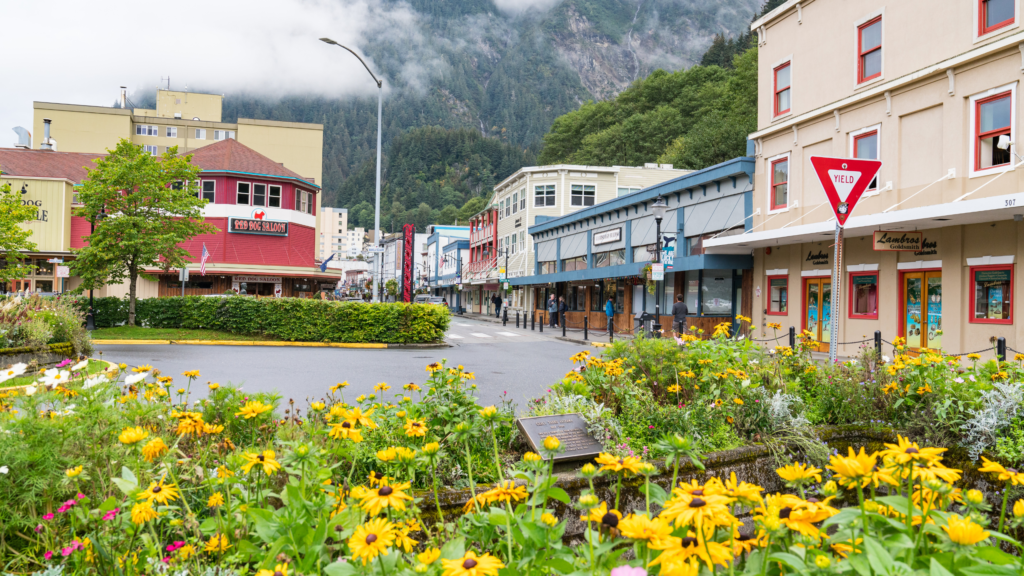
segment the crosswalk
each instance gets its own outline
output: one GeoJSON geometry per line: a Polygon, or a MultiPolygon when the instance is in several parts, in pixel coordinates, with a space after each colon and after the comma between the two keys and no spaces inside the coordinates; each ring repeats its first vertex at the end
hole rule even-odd
{"type": "Polygon", "coordinates": [[[539,333],[526,330],[515,331],[513,327],[494,324],[458,322],[452,324],[446,337],[450,341],[462,341],[459,343],[494,343],[519,340],[523,341],[549,339],[549,334],[540,335],[539,333]]]}

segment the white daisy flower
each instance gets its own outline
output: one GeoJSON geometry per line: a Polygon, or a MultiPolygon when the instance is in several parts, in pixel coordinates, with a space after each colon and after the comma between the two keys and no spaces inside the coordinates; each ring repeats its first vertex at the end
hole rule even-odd
{"type": "Polygon", "coordinates": [[[0,474],[5,474],[5,475],[9,473],[9,469],[8,466],[4,465],[6,466],[0,466],[0,474]]]}
{"type": "Polygon", "coordinates": [[[28,385],[24,390],[26,396],[30,396],[34,395],[37,390],[36,386],[32,385],[28,385]]]}
{"type": "Polygon", "coordinates": [[[27,366],[25,363],[18,363],[0,372],[0,382],[2,382],[18,376],[22,375],[26,372],[27,366]]]}
{"type": "Polygon", "coordinates": [[[72,366],[71,370],[72,372],[79,371],[85,368],[88,364],[88,359],[86,359],[72,366]]]}
{"type": "Polygon", "coordinates": [[[143,373],[136,374],[126,377],[125,384],[132,385],[137,383],[143,380],[148,376],[149,372],[141,372],[143,373]]]}
{"type": "Polygon", "coordinates": [[[68,382],[70,379],[70,373],[65,370],[49,369],[44,372],[44,377],[39,381],[45,386],[51,387],[68,382]]]}
{"type": "Polygon", "coordinates": [[[104,375],[100,375],[93,377],[86,380],[83,386],[83,389],[88,389],[97,385],[105,383],[109,381],[104,375]]]}

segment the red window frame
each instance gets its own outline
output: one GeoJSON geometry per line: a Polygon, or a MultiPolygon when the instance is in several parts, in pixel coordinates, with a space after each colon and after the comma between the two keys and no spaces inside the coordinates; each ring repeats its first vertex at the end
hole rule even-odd
{"type": "Polygon", "coordinates": [[[792,86],[792,73],[790,69],[790,80],[788,85],[780,90],[778,86],[778,72],[785,68],[791,68],[791,60],[773,69],[773,95],[774,93],[773,103],[774,115],[777,116],[790,112],[792,105],[792,94],[791,90],[792,86]],[[786,90],[790,90],[790,107],[783,110],[779,110],[779,94],[786,90]]]}
{"type": "Polygon", "coordinates": [[[788,316],[789,312],[788,307],[791,302],[791,299],[789,293],[788,279],[789,279],[788,275],[771,275],[767,277],[767,298],[768,304],[766,307],[766,315],[777,316],[788,316]],[[787,304],[787,311],[783,312],[773,312],[771,309],[771,301],[772,295],[771,291],[772,281],[776,279],[782,279],[786,280],[787,304]]]}
{"type": "Polygon", "coordinates": [[[981,143],[983,139],[996,138],[1001,135],[1011,135],[1013,127],[1013,118],[1011,113],[1011,118],[1010,125],[1005,128],[994,129],[984,133],[981,132],[981,105],[1001,99],[1006,99],[1010,100],[1011,111],[1013,110],[1012,89],[998,94],[975,101],[974,119],[975,145],[974,163],[976,171],[988,170],[1012,164],[1012,156],[1008,162],[984,168],[981,167],[981,158],[982,148],[981,143]]]}
{"type": "Polygon", "coordinates": [[[881,69],[878,73],[865,77],[863,67],[864,57],[869,54],[876,51],[881,51],[883,46],[884,42],[880,42],[878,46],[865,51],[862,46],[862,34],[864,29],[874,24],[881,22],[883,17],[879,16],[857,27],[857,35],[858,57],[857,61],[858,77],[858,83],[862,83],[881,76],[881,69]]]}
{"type": "Polygon", "coordinates": [[[988,27],[985,26],[985,13],[988,0],[978,0],[978,11],[977,15],[979,28],[979,36],[985,35],[1010,25],[1016,20],[1016,6],[1015,4],[1013,17],[988,27]]]}
{"type": "Polygon", "coordinates": [[[1005,325],[1013,323],[1013,315],[1014,311],[1013,300],[1013,293],[1015,286],[1015,281],[1014,266],[1012,265],[995,265],[975,266],[969,267],[970,310],[969,323],[976,324],[1001,324],[1005,325]],[[1009,319],[979,319],[975,318],[976,304],[976,291],[975,272],[984,270],[1008,270],[1010,273],[1010,286],[1009,293],[1011,298],[1010,307],[1009,319]]]}
{"type": "MultiPolygon", "coordinates": [[[[858,147],[860,140],[872,136],[876,136],[876,158],[873,159],[878,161],[877,153],[880,143],[878,139],[879,135],[879,131],[876,129],[854,136],[853,143],[853,158],[860,158],[858,155],[858,147]]],[[[876,176],[865,191],[876,190],[878,186],[878,178],[876,176]],[[870,187],[873,182],[874,186],[870,187]]]]}
{"type": "Polygon", "coordinates": [[[879,274],[878,271],[870,271],[868,272],[857,272],[848,274],[848,290],[849,294],[848,311],[848,318],[853,319],[878,319],[878,300],[880,296],[879,274]],[[854,312],[854,278],[860,276],[872,276],[875,278],[876,292],[876,309],[874,314],[858,314],[854,312]]]}
{"type": "Polygon", "coordinates": [[[770,162],[769,181],[770,203],[770,210],[785,209],[788,205],[788,179],[790,174],[789,169],[788,162],[790,158],[787,156],[772,161],[770,162]],[[787,162],[786,181],[777,184],[774,180],[775,169],[774,169],[775,165],[782,162],[787,162]],[[775,191],[775,187],[781,184],[785,184],[787,187],[787,196],[785,204],[775,204],[776,196],[775,191]]]}

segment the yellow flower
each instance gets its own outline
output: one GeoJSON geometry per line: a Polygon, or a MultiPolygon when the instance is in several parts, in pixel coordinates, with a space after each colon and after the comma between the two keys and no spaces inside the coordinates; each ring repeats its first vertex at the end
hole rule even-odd
{"type": "Polygon", "coordinates": [[[925,385],[917,388],[916,392],[923,395],[923,394],[932,392],[930,385],[926,383],[925,385]]]}
{"type": "Polygon", "coordinates": [[[214,534],[206,544],[203,551],[210,553],[224,553],[230,546],[227,536],[222,534],[214,534]]]}
{"type": "Polygon", "coordinates": [[[222,506],[225,501],[223,496],[220,492],[216,492],[210,496],[208,500],[208,507],[212,508],[222,506]]]}
{"type": "Polygon", "coordinates": [[[542,460],[541,456],[533,452],[526,452],[523,456],[523,461],[529,463],[538,462],[542,460]]]}
{"type": "Polygon", "coordinates": [[[442,365],[439,363],[435,362],[426,366],[426,371],[431,374],[438,371],[442,369],[442,365]]]}
{"type": "Polygon", "coordinates": [[[967,355],[967,358],[974,361],[978,360],[982,359],[981,358],[980,354],[975,353],[971,353],[967,355]]]}
{"type": "Polygon", "coordinates": [[[247,463],[242,466],[242,471],[247,474],[251,472],[251,469],[255,466],[261,466],[265,474],[270,475],[280,469],[281,465],[275,459],[276,453],[272,450],[266,450],[261,453],[252,453],[246,452],[242,454],[247,463]]]}
{"type": "Polygon", "coordinates": [[[216,478],[229,478],[235,476],[234,472],[233,472],[222,465],[217,468],[216,473],[216,478]]]}
{"type": "Polygon", "coordinates": [[[155,502],[158,504],[164,505],[177,499],[179,494],[178,489],[175,484],[165,484],[162,478],[159,482],[152,482],[148,488],[137,496],[138,501],[145,500],[151,503],[155,502]]]}
{"type": "Polygon", "coordinates": [[[149,436],[149,433],[141,427],[128,427],[123,429],[118,438],[120,442],[126,445],[134,444],[144,439],[149,436]]]}
{"type": "Polygon", "coordinates": [[[558,523],[558,519],[550,513],[544,513],[541,517],[541,521],[545,524],[550,527],[554,527],[558,523]]]}
{"type": "Polygon", "coordinates": [[[439,443],[435,442],[431,442],[423,446],[422,452],[427,455],[433,455],[437,453],[440,449],[439,443]]]}
{"type": "Polygon", "coordinates": [[[366,492],[360,503],[361,507],[372,516],[377,516],[383,509],[388,508],[399,511],[406,510],[405,501],[410,501],[414,499],[403,491],[410,489],[411,485],[409,482],[390,485],[382,483],[380,487],[375,490],[371,490],[366,492]]]}
{"type": "Polygon", "coordinates": [[[201,373],[197,370],[193,370],[191,371],[187,371],[182,374],[184,376],[188,378],[199,378],[201,373]]]}
{"type": "Polygon", "coordinates": [[[351,421],[346,420],[338,424],[333,425],[329,433],[332,438],[339,439],[347,439],[351,440],[355,443],[359,443],[363,441],[363,439],[360,432],[351,421]]]}
{"type": "Polygon", "coordinates": [[[261,401],[255,400],[248,402],[241,408],[239,412],[235,413],[236,417],[241,416],[247,419],[254,418],[264,413],[273,409],[273,406],[263,404],[261,401]]]}
{"type": "Polygon", "coordinates": [[[885,459],[889,459],[894,463],[900,465],[904,465],[910,462],[928,463],[929,464],[937,462],[942,459],[941,454],[947,450],[944,448],[922,448],[916,443],[910,442],[909,439],[898,435],[897,438],[897,444],[885,444],[887,449],[879,452],[878,455],[885,459]]]}
{"type": "Polygon", "coordinates": [[[648,542],[657,542],[671,535],[672,528],[668,521],[660,517],[654,518],[653,520],[644,515],[631,514],[620,521],[618,527],[623,536],[636,540],[644,540],[648,542]]]}
{"type": "Polygon", "coordinates": [[[494,488],[485,492],[480,494],[478,498],[481,502],[489,504],[495,502],[511,502],[521,500],[525,500],[529,495],[525,486],[516,486],[514,482],[510,480],[499,484],[494,488]]]}
{"type": "Polygon", "coordinates": [[[795,463],[776,470],[777,474],[789,484],[800,485],[813,480],[820,483],[822,470],[810,465],[795,463]]]}
{"type": "Polygon", "coordinates": [[[853,448],[849,446],[847,458],[836,455],[830,456],[830,465],[826,467],[836,472],[839,477],[839,483],[844,486],[866,486],[870,483],[877,459],[877,454],[867,455],[862,446],[859,453],[854,453],[853,448]]]}
{"type": "Polygon", "coordinates": [[[479,411],[480,416],[486,419],[493,418],[497,414],[497,410],[495,406],[491,405],[484,408],[479,411]]]}
{"type": "Polygon", "coordinates": [[[1005,468],[997,462],[991,461],[982,456],[983,465],[979,470],[980,472],[993,473],[997,474],[997,480],[1002,481],[1008,481],[1015,485],[1020,485],[1024,484],[1024,474],[1012,468],[1005,468]]]}
{"type": "Polygon", "coordinates": [[[423,420],[418,420],[410,419],[405,422],[404,428],[405,434],[410,437],[424,437],[427,431],[427,428],[423,420]]]}
{"type": "Polygon", "coordinates": [[[390,390],[391,386],[386,383],[382,382],[374,386],[373,390],[376,392],[380,391],[383,398],[383,393],[390,390]]]}
{"type": "Polygon", "coordinates": [[[74,478],[80,475],[83,470],[83,466],[79,464],[79,466],[67,469],[65,473],[67,478],[74,478]]]}
{"type": "Polygon", "coordinates": [[[560,442],[558,438],[553,436],[548,436],[543,443],[544,448],[549,451],[553,451],[557,450],[560,446],[560,442]]]}
{"type": "Polygon", "coordinates": [[[821,554],[823,555],[817,555],[814,560],[816,566],[821,569],[827,569],[831,565],[831,561],[827,555],[821,554]]]}
{"type": "Polygon", "coordinates": [[[488,553],[478,556],[474,551],[467,551],[465,555],[461,558],[450,560],[442,560],[444,571],[443,576],[496,576],[499,570],[504,568],[504,564],[498,559],[488,553]]]}
{"type": "Polygon", "coordinates": [[[415,556],[419,562],[425,565],[429,565],[436,561],[440,558],[440,550],[437,548],[428,548],[415,556]]]}
{"type": "Polygon", "coordinates": [[[210,383],[208,386],[208,387],[212,392],[212,390],[216,390],[220,387],[219,383],[210,383]]]}
{"type": "Polygon", "coordinates": [[[288,576],[288,563],[276,564],[273,570],[259,570],[256,574],[256,576],[288,576]]]}
{"type": "Polygon", "coordinates": [[[1018,519],[1024,518],[1024,499],[1018,499],[1014,504],[1012,510],[1014,517],[1018,519]]]}
{"type": "Polygon", "coordinates": [[[376,518],[358,527],[348,542],[349,547],[352,552],[353,560],[360,559],[364,566],[381,554],[387,554],[387,548],[393,544],[395,539],[394,526],[385,518],[376,518]]]}
{"type": "Polygon", "coordinates": [[[699,531],[706,525],[714,526],[719,525],[731,525],[737,521],[729,511],[728,505],[732,502],[731,498],[721,495],[704,493],[700,495],[690,494],[674,489],[672,498],[665,502],[664,509],[659,516],[666,520],[674,522],[677,527],[694,525],[699,531]]]}
{"type": "Polygon", "coordinates": [[[396,451],[394,447],[389,447],[389,448],[382,450],[377,451],[376,455],[378,459],[384,462],[390,462],[394,460],[397,455],[396,451]]]}
{"type": "Polygon", "coordinates": [[[611,454],[605,453],[601,453],[595,460],[596,463],[601,465],[601,471],[609,471],[614,473],[625,472],[631,473],[635,475],[640,473],[640,460],[635,457],[630,457],[618,458],[611,454]]]}
{"type": "Polygon", "coordinates": [[[965,519],[957,515],[951,515],[948,519],[948,525],[941,527],[952,541],[960,545],[971,546],[979,542],[988,538],[990,534],[979,525],[973,522],[969,518],[965,519]]]}
{"type": "Polygon", "coordinates": [[[347,387],[350,384],[346,381],[338,383],[334,386],[330,387],[330,391],[332,392],[336,392],[347,387]]]}
{"type": "Polygon", "coordinates": [[[152,520],[158,517],[157,513],[149,502],[146,501],[135,504],[132,508],[131,513],[131,519],[133,523],[140,525],[150,520],[152,520]]]}
{"type": "Polygon", "coordinates": [[[734,398],[734,403],[738,405],[743,405],[744,403],[744,401],[740,398],[734,398]]]}
{"type": "Polygon", "coordinates": [[[142,447],[142,455],[147,462],[152,462],[167,452],[169,448],[160,437],[155,437],[142,447]]]}
{"type": "MultiPolygon", "coordinates": [[[[141,365],[137,367],[132,369],[133,372],[138,373],[149,372],[153,370],[152,366],[150,365],[141,365]]],[[[122,366],[126,366],[124,365],[122,364],[122,366]]]]}

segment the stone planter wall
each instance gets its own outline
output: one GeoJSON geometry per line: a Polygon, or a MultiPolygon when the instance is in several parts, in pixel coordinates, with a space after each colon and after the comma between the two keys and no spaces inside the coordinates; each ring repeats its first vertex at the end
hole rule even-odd
{"type": "Polygon", "coordinates": [[[52,366],[75,356],[74,348],[71,343],[59,343],[49,345],[47,349],[41,350],[28,347],[0,349],[0,367],[7,367],[14,364],[21,363],[30,364],[34,361],[39,366],[52,366]]]}

